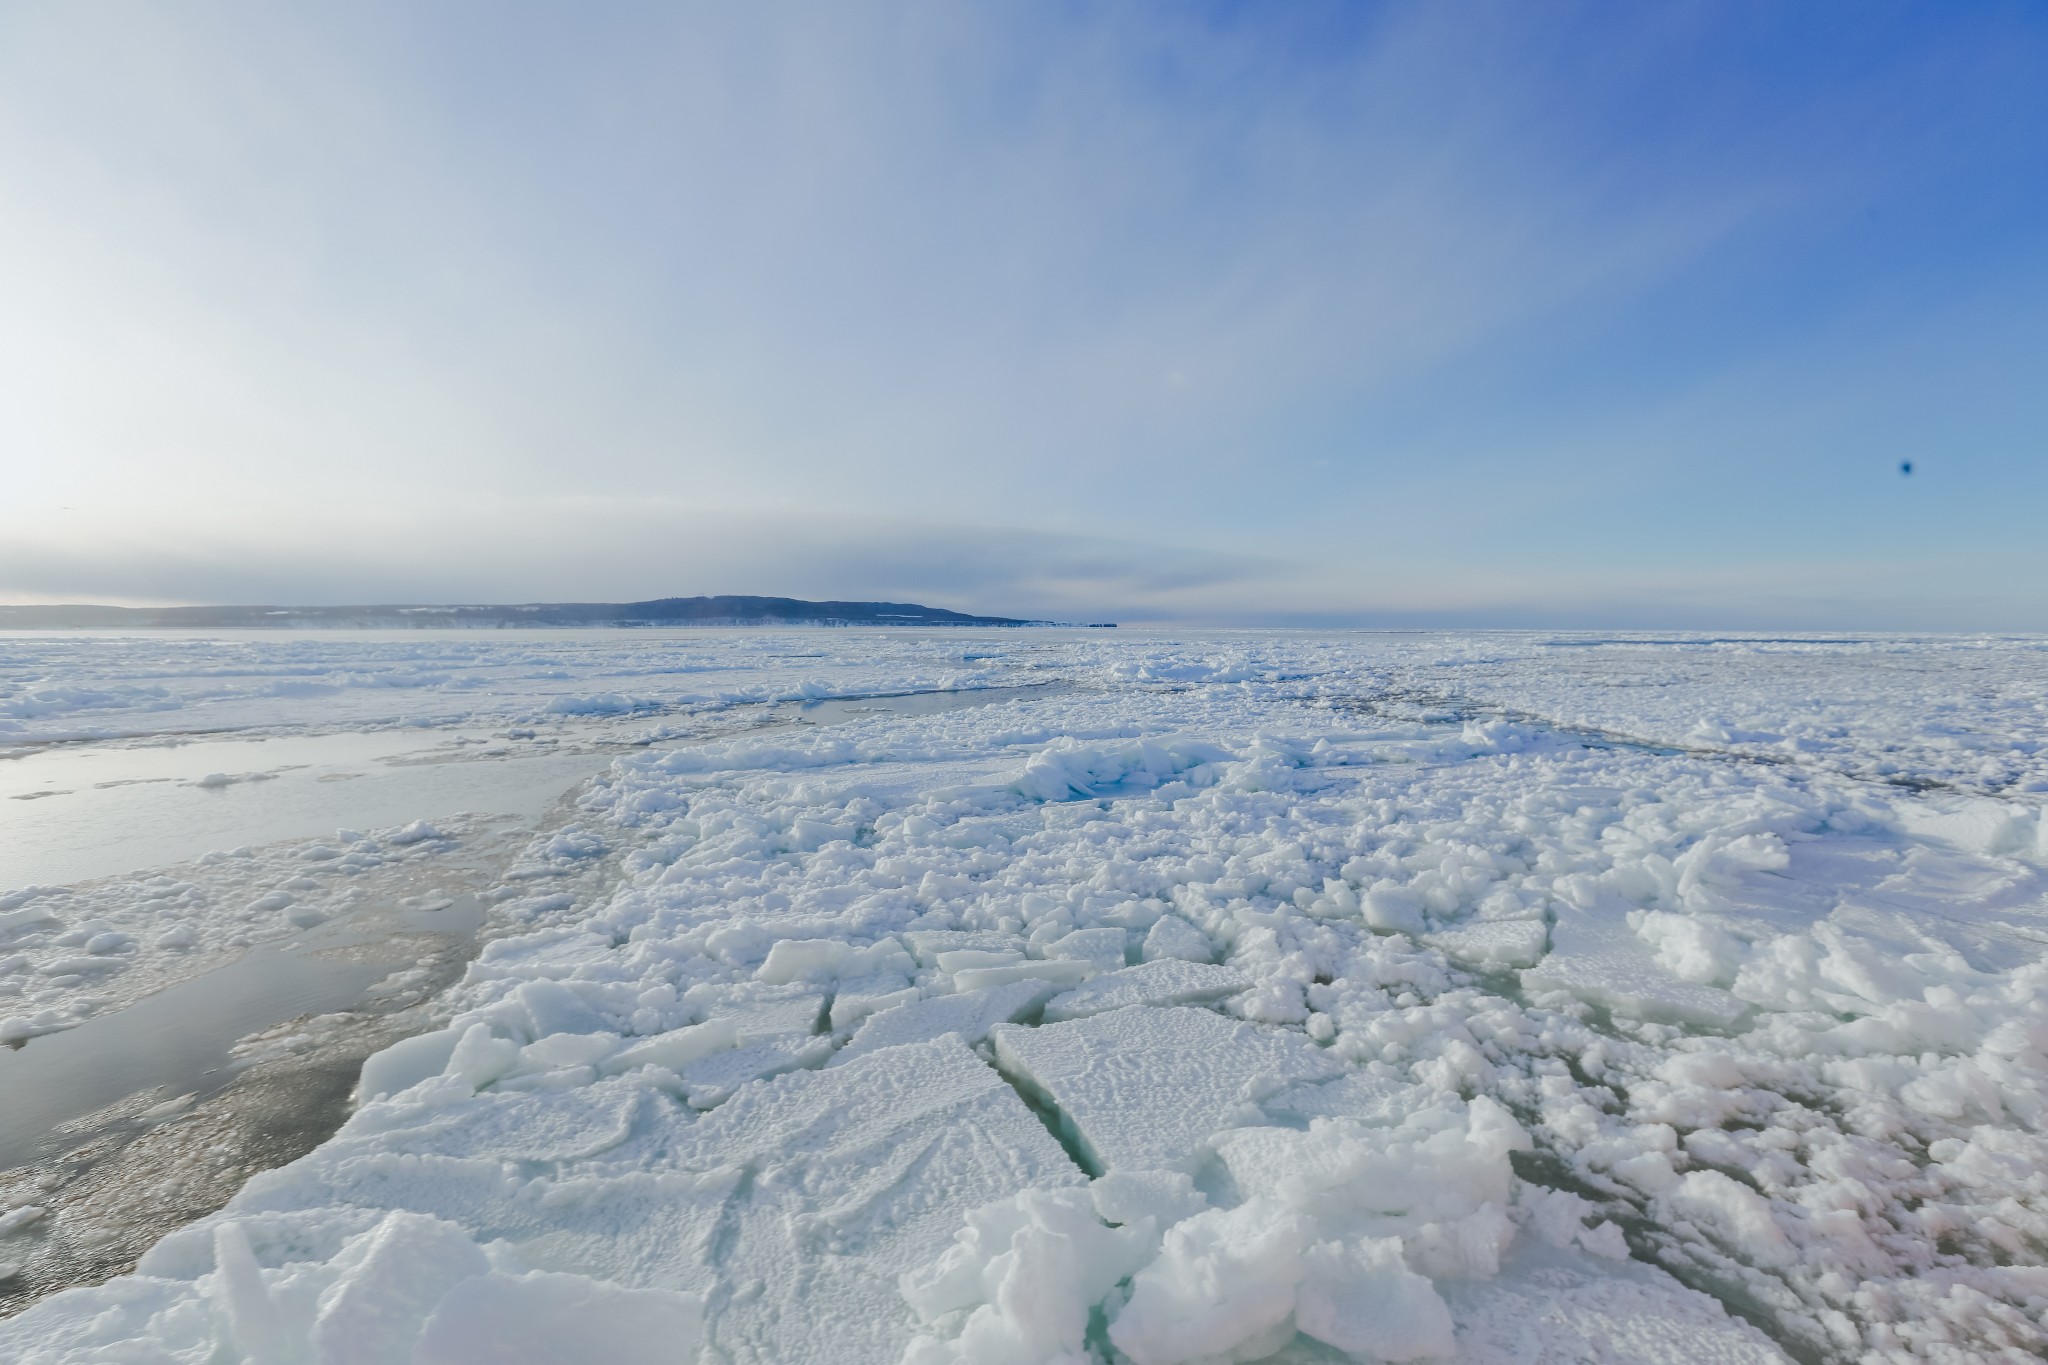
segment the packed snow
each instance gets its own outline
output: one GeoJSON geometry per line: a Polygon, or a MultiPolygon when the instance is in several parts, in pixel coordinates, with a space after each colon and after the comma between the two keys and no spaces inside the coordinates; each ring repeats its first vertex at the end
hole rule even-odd
{"type": "MultiPolygon", "coordinates": [[[[2048,642],[2028,637],[1761,639],[1416,634],[795,631],[740,634],[7,640],[0,706],[12,743],[133,744],[190,724],[371,730],[400,724],[617,727],[573,805],[507,861],[481,949],[426,1031],[368,1061],[352,1118],[309,1156],[251,1179],[225,1209],[162,1240],[130,1275],[52,1296],[0,1324],[0,1357],[24,1361],[649,1361],[1176,1365],[1236,1361],[2022,1361],[2048,1349],[2048,642]],[[818,699],[977,689],[985,704],[837,710],[820,726],[792,709],[818,699]]],[[[459,853],[477,827],[425,808],[419,824],[273,847],[77,887],[15,889],[0,905],[0,1010],[28,1045],[109,982],[168,980],[174,955],[218,954],[251,929],[352,913],[340,886],[459,853]]],[[[0,1261],[51,1216],[0,1208],[0,1261]]]]}

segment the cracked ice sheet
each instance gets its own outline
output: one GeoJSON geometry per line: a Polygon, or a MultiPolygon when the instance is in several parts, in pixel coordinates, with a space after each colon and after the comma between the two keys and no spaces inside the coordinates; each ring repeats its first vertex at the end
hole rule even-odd
{"type": "Polygon", "coordinates": [[[1032,1095],[1045,1097],[1092,1166],[1100,1170],[1194,1170],[1208,1157],[1207,1140],[1224,1129],[1258,1120],[1257,1099],[1295,1082],[1335,1078],[1343,1065],[1300,1034],[1237,1021],[1200,1009],[1135,1006],[1033,1028],[999,1024],[991,1031],[998,1064],[1032,1095]]]}
{"type": "MultiPolygon", "coordinates": [[[[334,1266],[382,1209],[422,1207],[530,1268],[703,1297],[709,1340],[760,1352],[804,1302],[828,1320],[884,1323],[842,1358],[888,1360],[914,1330],[933,1361],[1000,1342],[1018,1360],[1124,1349],[1138,1365],[1180,1358],[1172,1331],[1198,1282],[1247,1289],[1204,1310],[1202,1351],[1325,1360],[1370,1304],[1400,1317],[1402,1353],[1442,1348],[1466,1359],[1692,1359],[1709,1338],[1732,1360],[1775,1357],[1718,1297],[1812,1360],[2022,1360],[2041,1348],[2048,1232],[2041,948],[2048,935],[2034,779],[2044,739],[2041,650],[2027,642],[1554,647],[1550,637],[1131,636],[1011,636],[986,647],[1092,690],[944,715],[871,719],[825,734],[724,741],[686,759],[628,758],[584,795],[580,819],[620,854],[626,878],[606,900],[561,909],[490,945],[450,996],[445,1072],[388,1105],[539,1102],[491,1121],[567,1145],[519,1150],[459,1123],[425,1140],[362,1120],[299,1166],[259,1179],[234,1209],[263,1256],[264,1199],[307,1179],[293,1255],[334,1266]],[[1272,1054],[1175,1058],[1202,1116],[1141,1146],[1131,1136],[1172,1098],[1141,1076],[1036,1062],[1046,1124],[1131,1155],[1084,1204],[1017,1204],[1079,1185],[1038,1116],[996,1143],[1044,1153],[1038,1172],[958,1184],[900,1243],[862,1242],[866,1171],[821,1163],[769,1115],[821,1076],[843,1077],[905,1048],[752,1082],[693,1118],[690,1073],[774,999],[889,1001],[894,971],[915,997],[856,1018],[796,1020],[787,1046],[832,1056],[852,1029],[917,1040],[957,1013],[955,1058],[988,1026],[1015,1057],[1052,1055],[1114,1014],[1038,1024],[954,999],[942,951],[1049,957],[1076,931],[1117,930],[1134,950],[1160,925],[1161,960],[1209,957],[1249,986],[1218,1004],[1133,1004],[1154,1033],[1285,1039],[1272,1054]],[[922,1320],[890,1280],[952,1258],[978,1293],[922,1320]],[[725,1133],[767,1171],[788,1148],[792,1184],[749,1184],[675,1135],[725,1133]],[[1427,1205],[1341,1214],[1348,1170],[1427,1205]],[[1917,793],[1890,782],[1902,763],[1954,788],[1917,793]],[[660,1229],[619,1228],[622,1205],[659,1210],[660,1229]],[[1224,1156],[1269,1153],[1255,1182],[1224,1156]],[[1634,734],[1687,752],[1618,743],[1594,731],[1634,734]],[[800,1270],[799,1242],[831,1271],[800,1270]],[[1685,738],[1704,716],[1723,737],[1685,738]]],[[[164,1317],[113,1314],[130,1338],[219,1327],[198,1260],[164,1257],[158,1273],[32,1309],[0,1343],[60,1340],[124,1294],[164,1317]]],[[[879,1171],[896,1149],[853,1143],[879,1171]]],[[[841,1105],[815,1119],[826,1145],[841,1105]]]]}
{"type": "MultiPolygon", "coordinates": [[[[496,800],[549,802],[627,743],[691,741],[775,713],[794,734],[801,704],[821,698],[990,687],[1034,681],[1018,658],[932,637],[870,637],[854,652],[826,653],[809,632],[720,637],[659,633],[639,642],[583,633],[485,641],[468,632],[420,632],[416,638],[18,635],[0,641],[0,830],[21,816],[17,840],[0,839],[0,1043],[60,1030],[346,912],[394,878],[362,874],[447,852],[476,853],[479,819],[454,814],[496,800]],[[253,825],[210,837],[218,817],[194,816],[228,789],[278,798],[279,812],[250,812],[253,825]],[[7,876],[56,883],[50,866],[120,872],[81,883],[21,885],[7,876]],[[308,839],[322,825],[359,827],[308,839]],[[154,836],[134,847],[137,824],[154,836]]],[[[533,859],[514,876],[549,877],[575,861],[571,856],[533,859]]]]}
{"type": "Polygon", "coordinates": [[[960,635],[866,633],[858,642],[831,632],[574,631],[521,633],[510,639],[467,631],[421,630],[396,639],[346,633],[103,636],[84,633],[9,636],[0,642],[0,744],[279,727],[332,730],[466,719],[546,724],[565,716],[647,716],[708,706],[912,692],[1030,680],[1010,676],[1029,651],[984,648],[960,635]]]}
{"type": "MultiPolygon", "coordinates": [[[[700,1120],[638,1074],[538,1095],[475,1089],[451,1072],[363,1110],[333,1139],[301,1162],[251,1181],[226,1214],[166,1239],[144,1260],[143,1273],[191,1283],[215,1271],[215,1228],[237,1223],[254,1229],[259,1261],[277,1272],[307,1260],[332,1261],[337,1243],[393,1208],[461,1227],[503,1266],[589,1276],[630,1289],[688,1292],[709,1307],[711,1348],[733,1361],[823,1362],[894,1359],[911,1334],[905,1314],[873,1311],[894,1302],[896,1276],[942,1251],[969,1210],[1022,1189],[1078,1184],[1083,1178],[1017,1095],[955,1039],[882,1050],[832,1071],[798,1073],[750,1088],[700,1120]]],[[[91,1341],[92,1325],[68,1321],[59,1298],[0,1328],[0,1347],[91,1341]]]]}

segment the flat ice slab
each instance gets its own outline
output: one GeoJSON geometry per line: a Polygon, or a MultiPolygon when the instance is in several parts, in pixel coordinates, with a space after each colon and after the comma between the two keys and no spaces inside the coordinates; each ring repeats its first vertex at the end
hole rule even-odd
{"type": "Polygon", "coordinates": [[[751,1173],[725,1211],[732,1238],[711,1297],[713,1345],[730,1359],[798,1365],[895,1364],[911,1334],[908,1310],[900,1308],[895,1277],[936,1257],[950,1244],[968,1211],[1030,1187],[1077,1185],[1086,1178],[1008,1084],[956,1038],[943,1039],[876,1050],[836,1069],[788,1074],[745,1089],[679,1136],[675,1156],[683,1164],[705,1168],[736,1164],[751,1173]]]}
{"type": "Polygon", "coordinates": [[[990,1031],[1002,1069],[1057,1110],[1062,1128],[1099,1170],[1193,1169],[1205,1155],[1207,1138],[1239,1124],[1264,1122],[1256,1100],[1291,1083],[1336,1076],[1344,1065],[1301,1035],[1232,1020],[1205,1009],[1134,1007],[1034,1029],[1002,1024],[990,1031]]]}
{"type": "Polygon", "coordinates": [[[827,1065],[840,1066],[877,1049],[927,1041],[955,1033],[968,1044],[981,1042],[995,1025],[1014,1021],[1045,1001],[1058,988],[1053,983],[1027,979],[998,986],[989,990],[952,994],[909,1003],[871,1015],[827,1065]]]}
{"type": "MultiPolygon", "coordinates": [[[[698,1295],[706,1305],[708,1341],[725,1359],[795,1365],[896,1365],[915,1321],[897,1292],[896,1277],[944,1252],[969,1211],[1025,1190],[1082,1185],[1086,1178],[1003,1077],[954,1037],[872,1051],[836,1069],[788,1073],[744,1086],[726,1103],[698,1118],[659,1090],[622,1076],[588,1089],[529,1094],[421,1089],[364,1110],[339,1136],[299,1163],[262,1177],[237,1200],[235,1214],[255,1226],[278,1226],[280,1245],[296,1249],[313,1229],[356,1226],[367,1179],[381,1204],[449,1220],[536,1270],[578,1267],[630,1287],[672,1289],[698,1295]]],[[[202,1225],[152,1251],[151,1273],[197,1278],[210,1268],[210,1234],[202,1225]]]]}
{"type": "Polygon", "coordinates": [[[1054,998],[1047,1004],[1044,1017],[1048,1023],[1069,1020],[1134,1005],[1171,1005],[1197,1003],[1218,999],[1248,988],[1253,982],[1238,968],[1164,958],[1107,974],[1054,998]]]}

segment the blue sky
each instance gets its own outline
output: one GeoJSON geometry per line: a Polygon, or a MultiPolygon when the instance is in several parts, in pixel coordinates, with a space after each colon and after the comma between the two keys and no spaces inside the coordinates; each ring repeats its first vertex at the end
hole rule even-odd
{"type": "Polygon", "coordinates": [[[704,591],[903,598],[992,611],[1212,622],[2048,629],[2048,11],[2034,4],[482,5],[91,5],[0,5],[0,597],[22,600],[430,601],[631,598],[704,591]]]}

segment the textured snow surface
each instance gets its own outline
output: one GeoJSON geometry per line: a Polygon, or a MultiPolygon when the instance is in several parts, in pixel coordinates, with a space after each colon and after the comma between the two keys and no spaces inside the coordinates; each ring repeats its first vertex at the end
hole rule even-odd
{"type": "MultiPolygon", "coordinates": [[[[1647,1361],[2026,1361],[2048,1350],[2048,826],[2048,647],[2034,639],[1733,640],[1538,636],[798,632],[667,639],[11,643],[0,715],[29,738],[151,725],[150,708],[286,717],[302,702],[341,725],[370,723],[371,678],[472,714],[669,714],[650,731],[780,698],[1060,682],[978,707],[659,742],[619,757],[524,859],[540,875],[604,852],[620,869],[607,895],[519,901],[443,1004],[448,1025],[372,1059],[350,1124],[305,1159],[254,1178],[225,1211],[162,1241],[133,1276],[57,1296],[0,1325],[0,1358],[33,1362],[569,1359],[794,1362],[1647,1361]]],[[[111,958],[58,892],[6,901],[0,976],[51,982],[58,953],[111,958]]],[[[385,832],[365,856],[440,856],[385,832]]]]}

